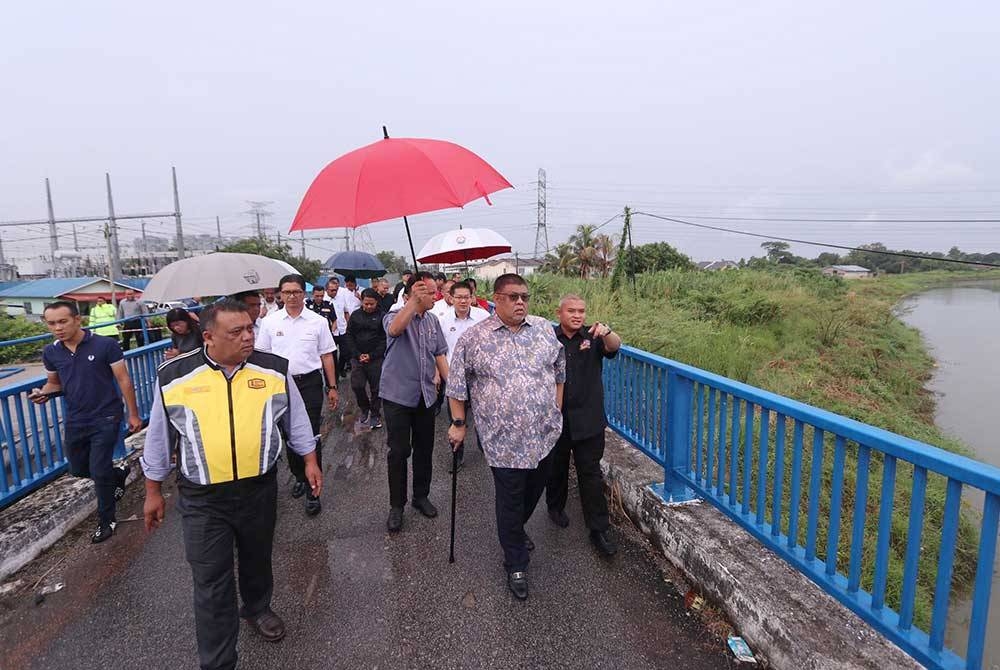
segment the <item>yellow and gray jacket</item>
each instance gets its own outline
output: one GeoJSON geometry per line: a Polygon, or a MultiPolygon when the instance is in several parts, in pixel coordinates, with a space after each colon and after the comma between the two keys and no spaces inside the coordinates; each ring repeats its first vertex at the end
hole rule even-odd
{"type": "Polygon", "coordinates": [[[266,473],[273,467],[281,452],[284,433],[292,450],[302,456],[315,450],[315,439],[305,407],[296,386],[288,374],[288,361],[280,356],[255,350],[230,376],[200,348],[177,357],[160,366],[141,463],[145,476],[156,481],[164,481],[171,470],[171,451],[176,450],[179,473],[193,484],[208,485],[255,477],[266,473]]]}

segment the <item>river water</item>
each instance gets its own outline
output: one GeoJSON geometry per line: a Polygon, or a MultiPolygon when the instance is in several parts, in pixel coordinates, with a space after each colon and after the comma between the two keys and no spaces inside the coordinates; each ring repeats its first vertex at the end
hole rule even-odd
{"type": "MultiPolygon", "coordinates": [[[[944,432],[959,439],[974,451],[976,459],[1000,467],[1000,280],[955,284],[926,291],[905,301],[902,317],[906,323],[920,330],[938,364],[928,388],[935,393],[937,404],[935,422],[944,432]]],[[[993,577],[992,606],[987,627],[988,635],[985,668],[1000,668],[1000,558],[993,577]]],[[[951,608],[947,641],[948,645],[964,654],[971,603],[962,601],[951,608]]],[[[967,495],[967,503],[981,510],[982,494],[967,495]]]]}

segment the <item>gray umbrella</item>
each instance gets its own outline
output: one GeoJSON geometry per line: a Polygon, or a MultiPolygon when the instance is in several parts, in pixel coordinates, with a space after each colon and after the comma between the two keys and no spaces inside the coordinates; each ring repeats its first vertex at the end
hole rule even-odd
{"type": "Polygon", "coordinates": [[[283,261],[253,254],[219,252],[173,262],[155,274],[143,292],[142,299],[159,302],[194,296],[215,296],[228,295],[250,290],[262,290],[266,288],[277,288],[280,278],[285,275],[298,272],[294,267],[283,261]]]}

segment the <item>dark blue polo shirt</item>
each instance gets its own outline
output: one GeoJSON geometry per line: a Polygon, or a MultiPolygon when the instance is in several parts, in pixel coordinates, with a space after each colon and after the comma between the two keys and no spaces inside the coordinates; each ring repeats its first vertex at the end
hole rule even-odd
{"type": "Polygon", "coordinates": [[[123,353],[118,343],[113,339],[86,331],[84,338],[78,345],[75,353],[69,351],[62,342],[57,341],[44,347],[42,358],[46,371],[58,374],[65,399],[66,414],[65,421],[67,426],[83,426],[110,421],[122,421],[123,409],[121,394],[110,366],[115,362],[123,360],[123,353]]]}

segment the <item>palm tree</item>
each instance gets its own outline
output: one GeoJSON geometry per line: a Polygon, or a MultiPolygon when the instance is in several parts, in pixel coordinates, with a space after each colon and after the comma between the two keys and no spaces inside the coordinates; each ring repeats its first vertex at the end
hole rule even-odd
{"type": "Polygon", "coordinates": [[[578,259],[579,272],[581,277],[586,278],[590,276],[596,264],[598,254],[594,244],[594,236],[595,226],[583,224],[578,226],[576,231],[569,239],[569,243],[572,247],[578,259]]]}
{"type": "Polygon", "coordinates": [[[577,273],[577,256],[571,245],[567,243],[561,243],[554,248],[546,257],[542,267],[545,272],[569,276],[577,273]]]}
{"type": "Polygon", "coordinates": [[[601,277],[605,278],[610,274],[613,267],[616,252],[615,247],[616,246],[612,238],[605,234],[601,234],[594,237],[593,243],[596,253],[597,269],[601,277]]]}

